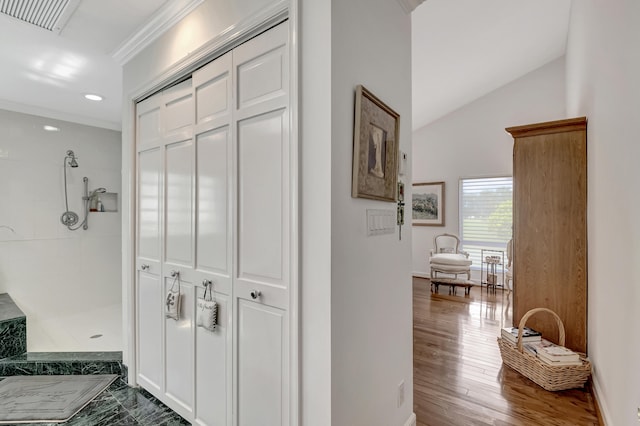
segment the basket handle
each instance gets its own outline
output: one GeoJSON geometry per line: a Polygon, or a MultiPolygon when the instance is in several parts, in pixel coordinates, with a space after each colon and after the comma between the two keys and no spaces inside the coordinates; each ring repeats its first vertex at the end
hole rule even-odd
{"type": "Polygon", "coordinates": [[[528,319],[533,315],[540,312],[548,312],[553,316],[556,321],[558,327],[559,333],[559,339],[558,343],[561,347],[565,345],[565,331],[563,323],[559,316],[553,311],[549,309],[545,308],[534,308],[525,313],[521,319],[519,325],[517,344],[518,349],[522,354],[523,350],[523,346],[522,339],[523,329],[525,326],[528,319]]]}

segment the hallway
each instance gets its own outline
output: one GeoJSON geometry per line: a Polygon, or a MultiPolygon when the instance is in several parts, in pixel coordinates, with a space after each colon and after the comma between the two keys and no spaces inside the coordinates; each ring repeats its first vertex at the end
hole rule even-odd
{"type": "Polygon", "coordinates": [[[509,296],[501,291],[489,295],[478,287],[473,287],[468,297],[459,288],[456,296],[449,296],[447,287],[440,285],[439,294],[431,293],[428,280],[414,277],[413,282],[414,348],[414,408],[419,426],[512,425],[530,425],[585,426],[598,425],[594,399],[589,392],[581,389],[558,392],[548,392],[509,368],[503,367],[496,339],[504,325],[511,323],[511,301],[509,296]]]}

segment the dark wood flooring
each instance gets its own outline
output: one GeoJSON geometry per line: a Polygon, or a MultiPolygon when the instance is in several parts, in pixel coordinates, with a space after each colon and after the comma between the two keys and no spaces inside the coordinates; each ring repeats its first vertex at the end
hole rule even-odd
{"type": "Polygon", "coordinates": [[[512,321],[511,296],[501,290],[487,294],[486,287],[482,292],[478,286],[473,288],[468,296],[459,288],[456,295],[448,295],[448,286],[440,286],[438,295],[431,292],[429,280],[414,277],[413,284],[414,344],[414,408],[418,426],[515,425],[570,426],[599,425],[594,400],[588,388],[550,393],[502,364],[496,339],[505,324],[510,325],[512,321]]]}

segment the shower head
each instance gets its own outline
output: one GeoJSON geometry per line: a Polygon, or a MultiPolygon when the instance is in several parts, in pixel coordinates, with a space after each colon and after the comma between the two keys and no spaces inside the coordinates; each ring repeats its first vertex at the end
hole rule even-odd
{"type": "Polygon", "coordinates": [[[73,168],[77,168],[79,166],[78,165],[75,154],[74,153],[72,150],[68,150],[66,153],[66,155],[65,159],[68,158],[71,160],[68,163],[69,166],[73,168]]]}
{"type": "Polygon", "coordinates": [[[102,187],[96,189],[91,192],[89,198],[91,198],[95,196],[96,194],[101,193],[105,193],[106,191],[106,189],[102,187]]]}

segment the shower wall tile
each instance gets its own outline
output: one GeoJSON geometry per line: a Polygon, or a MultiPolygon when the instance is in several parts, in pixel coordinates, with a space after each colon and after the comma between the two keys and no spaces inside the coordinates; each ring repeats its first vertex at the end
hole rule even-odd
{"type": "Polygon", "coordinates": [[[67,150],[72,149],[77,156],[79,167],[67,169],[69,208],[83,218],[83,176],[89,177],[89,190],[104,186],[110,192],[121,193],[121,136],[120,132],[8,111],[0,110],[0,202],[0,290],[9,293],[29,318],[37,319],[46,328],[46,319],[91,307],[109,306],[121,300],[121,264],[120,253],[121,213],[89,213],[89,230],[70,231],[60,223],[60,217],[65,210],[64,195],[64,159],[67,150]],[[42,128],[46,123],[60,128],[60,132],[47,132],[42,128]],[[1,227],[3,225],[13,228],[14,232],[1,227]]]}

